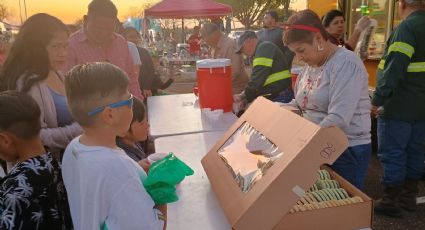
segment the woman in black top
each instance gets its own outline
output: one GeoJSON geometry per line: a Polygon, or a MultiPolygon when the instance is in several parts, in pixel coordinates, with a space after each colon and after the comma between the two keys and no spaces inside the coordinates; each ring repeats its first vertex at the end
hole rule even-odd
{"type": "MultiPolygon", "coordinates": [[[[158,95],[158,90],[163,90],[167,88],[174,82],[174,78],[172,77],[164,83],[155,69],[155,65],[151,55],[149,51],[144,48],[138,47],[139,54],[141,61],[141,65],[139,77],[139,82],[141,89],[150,91],[151,95],[158,95]]],[[[131,27],[123,29],[123,35],[126,39],[126,40],[134,43],[137,45],[140,43],[141,39],[139,32],[135,29],[131,27]]]]}

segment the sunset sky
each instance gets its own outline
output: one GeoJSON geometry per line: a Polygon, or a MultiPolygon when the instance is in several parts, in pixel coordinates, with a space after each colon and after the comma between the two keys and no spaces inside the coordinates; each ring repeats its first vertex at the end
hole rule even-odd
{"type": "MultiPolygon", "coordinates": [[[[87,11],[87,7],[91,0],[26,0],[27,9],[27,13],[28,17],[33,14],[42,12],[50,14],[59,18],[66,23],[72,23],[83,16],[87,11]]],[[[128,15],[131,10],[136,8],[140,8],[141,5],[146,2],[152,2],[152,0],[113,0],[118,9],[118,12],[121,20],[126,15],[128,15]]],[[[12,12],[12,16],[9,21],[20,25],[19,1],[23,4],[23,0],[4,0],[3,1],[12,12]]],[[[25,15],[23,5],[22,7],[22,14],[25,20],[25,15]]]]}
{"type": "MultiPolygon", "coordinates": [[[[77,20],[82,18],[87,11],[87,7],[91,0],[26,0],[27,12],[28,17],[36,13],[44,12],[50,14],[59,18],[66,23],[73,23],[77,20]]],[[[140,8],[145,2],[158,2],[161,0],[113,0],[118,9],[119,18],[123,20],[130,12],[140,8]]],[[[20,25],[19,1],[22,3],[22,12],[23,20],[25,20],[25,14],[23,4],[24,0],[2,0],[10,10],[12,15],[8,21],[14,24],[20,25]]],[[[299,9],[305,8],[306,4],[306,0],[293,0],[292,7],[299,9]]]]}

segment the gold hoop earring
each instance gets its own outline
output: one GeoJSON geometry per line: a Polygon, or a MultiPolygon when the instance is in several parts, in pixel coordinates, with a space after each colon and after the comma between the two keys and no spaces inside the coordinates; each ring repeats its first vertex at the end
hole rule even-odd
{"type": "Polygon", "coordinates": [[[318,45],[317,48],[318,51],[323,51],[324,50],[323,46],[318,45]]]}

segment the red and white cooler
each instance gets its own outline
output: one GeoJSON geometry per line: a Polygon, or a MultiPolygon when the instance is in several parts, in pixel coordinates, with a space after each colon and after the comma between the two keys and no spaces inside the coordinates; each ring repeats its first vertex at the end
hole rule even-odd
{"type": "Polygon", "coordinates": [[[199,101],[201,108],[209,108],[212,110],[223,109],[224,112],[228,112],[232,111],[233,100],[232,89],[232,76],[231,63],[230,59],[206,59],[197,61],[196,65],[197,71],[197,78],[199,101]]]}

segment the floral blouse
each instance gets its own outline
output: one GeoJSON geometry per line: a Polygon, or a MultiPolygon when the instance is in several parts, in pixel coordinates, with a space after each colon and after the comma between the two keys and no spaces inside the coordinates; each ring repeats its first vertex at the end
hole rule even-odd
{"type": "Polygon", "coordinates": [[[8,174],[0,180],[0,229],[72,229],[72,223],[65,188],[62,179],[61,171],[59,163],[52,157],[50,153],[47,153],[16,164],[8,174]]]}

